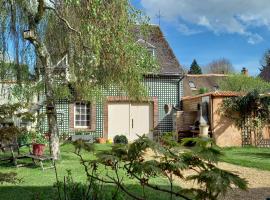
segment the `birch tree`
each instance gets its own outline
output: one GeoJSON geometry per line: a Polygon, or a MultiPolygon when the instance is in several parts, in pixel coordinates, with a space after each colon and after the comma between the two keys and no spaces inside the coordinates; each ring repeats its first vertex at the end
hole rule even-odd
{"type": "Polygon", "coordinates": [[[70,86],[76,91],[77,97],[86,100],[95,98],[102,90],[115,85],[120,90],[126,92],[126,94],[134,98],[138,98],[145,93],[141,81],[144,74],[156,68],[153,60],[144,48],[136,42],[136,36],[146,37],[146,19],[141,13],[132,6],[128,0],[9,0],[0,0],[0,13],[1,48],[3,56],[9,55],[10,59],[17,64],[17,79],[20,83],[20,68],[21,64],[28,64],[29,68],[34,72],[38,72],[44,85],[44,92],[46,99],[47,120],[51,139],[50,143],[54,159],[58,159],[60,154],[59,145],[59,132],[57,124],[56,103],[58,91],[62,91],[62,96],[66,97],[70,95],[70,86]],[[69,56],[69,73],[70,77],[68,83],[58,84],[55,76],[54,71],[57,61],[65,55],[69,56]]]}

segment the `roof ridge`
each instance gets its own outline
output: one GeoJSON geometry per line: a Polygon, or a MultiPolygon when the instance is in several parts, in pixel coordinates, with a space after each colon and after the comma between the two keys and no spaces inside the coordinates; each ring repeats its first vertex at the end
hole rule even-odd
{"type": "Polygon", "coordinates": [[[216,74],[212,73],[210,74],[186,74],[186,76],[191,77],[208,77],[215,76],[222,77],[226,77],[229,75],[227,74],[216,74]]]}

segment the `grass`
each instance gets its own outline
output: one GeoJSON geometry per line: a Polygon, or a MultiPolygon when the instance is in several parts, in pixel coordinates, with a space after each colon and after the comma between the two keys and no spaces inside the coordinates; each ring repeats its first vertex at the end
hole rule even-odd
{"type": "MultiPolygon", "coordinates": [[[[18,200],[25,199],[23,200],[40,199],[56,199],[57,194],[56,189],[52,186],[56,181],[54,171],[53,169],[49,169],[42,171],[40,167],[31,165],[24,167],[16,168],[10,164],[6,164],[0,163],[0,171],[4,173],[7,172],[17,172],[19,178],[22,178],[22,182],[15,185],[9,184],[0,185],[0,199],[10,200],[18,200]]],[[[67,170],[71,170],[74,180],[79,182],[86,183],[86,175],[85,177],[83,166],[80,165],[78,157],[73,153],[74,148],[71,144],[61,146],[61,160],[57,164],[57,169],[60,181],[63,181],[63,177],[67,175],[67,170]]],[[[130,179],[125,182],[125,186],[131,191],[137,194],[142,195],[142,191],[140,186],[130,179]]],[[[145,192],[151,193],[151,199],[169,199],[169,195],[149,190],[145,192]]],[[[159,178],[154,179],[154,183],[163,187],[169,187],[168,183],[165,179],[159,178]]],[[[96,147],[97,150],[102,150],[109,149],[110,145],[97,144],[96,147]]],[[[93,155],[87,152],[83,152],[83,156],[90,159],[93,155]]],[[[116,187],[112,186],[106,186],[109,191],[114,191],[116,187]]],[[[32,160],[26,159],[19,162],[29,162],[32,160]]],[[[126,196],[122,199],[128,199],[126,196]]],[[[124,175],[122,171],[120,175],[124,175]]],[[[50,163],[45,163],[48,165],[50,163]]]]}
{"type": "Polygon", "coordinates": [[[242,166],[255,168],[263,170],[270,170],[270,150],[269,148],[265,148],[245,147],[235,147],[233,148],[224,148],[222,151],[224,155],[223,157],[222,155],[222,161],[242,166]]]}

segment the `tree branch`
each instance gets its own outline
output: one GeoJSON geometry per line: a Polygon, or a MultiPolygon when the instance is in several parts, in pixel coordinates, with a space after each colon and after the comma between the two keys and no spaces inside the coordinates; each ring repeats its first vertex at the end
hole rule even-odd
{"type": "MultiPolygon", "coordinates": [[[[164,192],[175,195],[176,196],[181,197],[186,200],[193,200],[185,196],[178,192],[174,192],[170,190],[164,189],[161,188],[156,185],[153,186],[146,182],[145,184],[146,186],[155,190],[161,191],[164,192]]],[[[129,173],[139,181],[141,180],[140,178],[129,170],[129,173]]],[[[129,169],[125,166],[123,167],[127,170],[129,169]]]]}
{"type": "Polygon", "coordinates": [[[74,32],[80,36],[81,36],[81,32],[77,30],[71,26],[67,19],[66,19],[58,13],[56,9],[48,6],[45,6],[47,7],[43,7],[45,8],[43,9],[52,10],[55,14],[67,27],[69,29],[74,32]]]}

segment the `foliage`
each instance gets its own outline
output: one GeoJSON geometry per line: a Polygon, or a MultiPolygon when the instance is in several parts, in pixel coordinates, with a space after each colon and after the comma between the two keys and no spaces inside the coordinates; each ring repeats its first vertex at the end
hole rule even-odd
{"type": "Polygon", "coordinates": [[[128,144],[128,140],[126,136],[124,135],[116,135],[113,139],[114,144],[128,144]]]}
{"type": "Polygon", "coordinates": [[[234,75],[229,75],[228,77],[224,79],[219,83],[220,87],[220,90],[227,91],[231,91],[242,92],[246,93],[251,92],[255,90],[259,92],[259,93],[263,93],[269,91],[270,87],[270,83],[267,82],[258,77],[244,76],[246,75],[240,74],[232,74],[234,75]]]}
{"type": "Polygon", "coordinates": [[[31,132],[25,131],[23,132],[21,132],[23,133],[19,135],[17,139],[19,145],[31,144],[33,140],[33,136],[32,136],[31,132]]]}
{"type": "Polygon", "coordinates": [[[208,88],[202,87],[204,88],[200,88],[199,90],[199,94],[204,94],[208,92],[208,88]]]}
{"type": "Polygon", "coordinates": [[[32,122],[35,120],[35,115],[28,111],[24,111],[27,109],[27,105],[26,105],[22,103],[12,103],[14,104],[6,103],[8,104],[4,104],[0,105],[0,123],[4,126],[0,127],[0,141],[7,141],[9,142],[14,141],[15,138],[21,138],[26,132],[26,128],[22,127],[17,127],[14,123],[14,119],[23,121],[32,122]],[[7,124],[9,125],[4,125],[7,124]]]}
{"type": "Polygon", "coordinates": [[[82,199],[86,200],[97,199],[109,199],[108,193],[104,192],[102,185],[98,185],[96,180],[92,180],[90,184],[92,185],[82,184],[84,183],[74,181],[72,174],[70,170],[67,170],[67,176],[64,176],[64,180],[63,182],[55,183],[55,187],[59,186],[61,194],[60,193],[60,197],[61,199],[70,200],[75,200],[82,199]]]}
{"type": "Polygon", "coordinates": [[[222,74],[229,74],[234,72],[235,70],[233,66],[232,65],[231,61],[225,58],[221,58],[221,59],[214,60],[207,65],[206,68],[207,73],[222,74]]]}
{"type": "Polygon", "coordinates": [[[264,53],[263,58],[261,63],[262,67],[260,69],[261,73],[259,75],[261,78],[267,81],[270,81],[270,74],[269,76],[270,72],[270,49],[269,49],[264,53]]]}
{"type": "Polygon", "coordinates": [[[9,53],[8,50],[12,48],[15,53],[15,63],[18,69],[17,74],[20,74],[22,64],[27,64],[29,68],[34,66],[36,78],[41,82],[46,100],[47,107],[54,108],[47,114],[49,131],[51,134],[52,152],[54,159],[58,159],[60,154],[59,147],[59,132],[57,124],[57,115],[55,107],[56,100],[60,97],[68,98],[73,97],[77,100],[95,100],[104,90],[114,87],[118,89],[134,99],[138,99],[145,95],[146,91],[142,84],[143,75],[150,72],[154,72],[157,67],[155,60],[148,53],[147,49],[137,42],[139,36],[146,40],[148,39],[146,34],[147,18],[139,11],[134,8],[128,0],[109,1],[105,0],[97,0],[81,1],[77,0],[59,1],[52,1],[40,0],[36,1],[22,0],[15,1],[5,0],[0,0],[0,20],[1,40],[0,51],[4,52],[4,56],[9,53]],[[59,62],[68,54],[68,63],[59,62]]]}
{"type": "MultiPolygon", "coordinates": [[[[75,0],[65,1],[59,6],[55,3],[41,0],[35,3],[27,0],[23,0],[11,2],[8,0],[1,0],[1,5],[0,30],[7,36],[1,38],[0,50],[8,54],[8,49],[12,46],[17,51],[16,58],[21,63],[12,64],[16,66],[20,64],[22,69],[30,70],[30,66],[35,65],[36,71],[33,71],[38,79],[40,74],[43,78],[38,80],[43,83],[44,90],[45,76],[46,72],[42,57],[37,50],[36,42],[42,44],[47,49],[53,64],[55,64],[67,54],[69,55],[68,62],[69,66],[69,83],[60,80],[57,72],[52,75],[54,94],[61,97],[70,97],[70,85],[76,91],[80,91],[79,98],[91,100],[103,89],[113,85],[126,92],[131,96],[135,97],[139,97],[144,93],[144,89],[140,83],[142,78],[143,74],[155,71],[156,64],[152,57],[145,48],[136,42],[138,35],[147,40],[148,34],[156,28],[147,26],[148,19],[138,10],[135,9],[127,0],[113,1],[108,2],[104,0],[79,1],[75,0]],[[36,35],[32,38],[12,37],[11,33],[21,35],[26,27],[31,27],[36,35]],[[30,41],[34,48],[27,48],[30,41]],[[14,45],[17,42],[22,44],[18,46],[14,45]],[[31,21],[31,17],[35,18],[35,21],[31,21]]],[[[18,73],[18,68],[14,67],[15,73],[18,73]]],[[[3,71],[6,72],[6,67],[3,66],[3,71]]]]}
{"type": "Polygon", "coordinates": [[[48,142],[46,138],[45,139],[45,135],[39,132],[37,132],[34,134],[33,143],[40,144],[46,144],[48,142]]]}
{"type": "MultiPolygon", "coordinates": [[[[116,193],[122,192],[134,199],[148,199],[151,194],[143,192],[142,195],[136,194],[125,186],[125,180],[131,179],[141,186],[143,191],[147,188],[167,194],[168,194],[172,200],[174,196],[183,199],[216,199],[221,195],[226,193],[233,185],[242,189],[246,189],[247,185],[246,181],[242,179],[237,175],[233,173],[217,168],[216,164],[219,160],[221,154],[219,149],[215,146],[212,140],[196,138],[194,139],[185,139],[183,143],[192,142],[197,143],[192,149],[186,149],[176,143],[172,144],[167,140],[168,144],[162,147],[145,136],[144,135],[129,145],[114,145],[111,150],[95,152],[92,148],[91,152],[95,154],[96,159],[92,160],[87,160],[79,153],[82,151],[75,151],[76,155],[79,157],[89,181],[95,180],[100,182],[100,184],[113,184],[117,188],[116,193]],[[178,188],[176,191],[173,186],[176,179],[188,180],[197,182],[200,187],[196,188],[178,188]],[[160,187],[151,180],[157,177],[162,177],[167,179],[170,186],[169,189],[160,187]],[[99,173],[100,168],[107,170],[104,176],[99,173]],[[186,170],[190,170],[194,172],[189,175],[182,173],[186,170]],[[120,169],[125,171],[124,175],[119,174],[120,169]],[[150,152],[154,152],[151,157],[147,156],[150,152]]],[[[75,146],[77,149],[84,146],[75,146]]],[[[169,139],[170,134],[167,135],[169,139]]]]}
{"type": "Polygon", "coordinates": [[[240,129],[244,123],[245,124],[251,128],[260,128],[264,126],[265,124],[269,123],[270,115],[270,97],[266,96],[260,96],[259,92],[255,90],[255,91],[251,92],[244,96],[243,96],[228,98],[224,100],[220,110],[223,114],[224,115],[229,118],[234,120],[235,123],[240,129]],[[250,120],[250,124],[246,124],[249,117],[253,120],[250,120]]]}
{"type": "Polygon", "coordinates": [[[174,132],[165,132],[167,133],[163,133],[160,139],[160,140],[163,145],[173,147],[178,146],[178,144],[177,140],[175,136],[176,136],[176,133],[174,132]]]}
{"type": "Polygon", "coordinates": [[[48,142],[44,134],[43,134],[39,132],[33,131],[25,131],[24,133],[19,136],[18,141],[21,144],[30,144],[34,143],[39,144],[46,144],[48,142]]]}
{"type": "Polygon", "coordinates": [[[18,179],[17,177],[17,173],[12,172],[8,173],[4,173],[0,172],[0,184],[9,183],[15,184],[22,181],[20,180],[22,179],[18,179]]]}
{"type": "Polygon", "coordinates": [[[202,74],[202,72],[201,68],[198,64],[196,60],[194,59],[190,67],[190,71],[189,69],[188,74],[202,74]]]}

